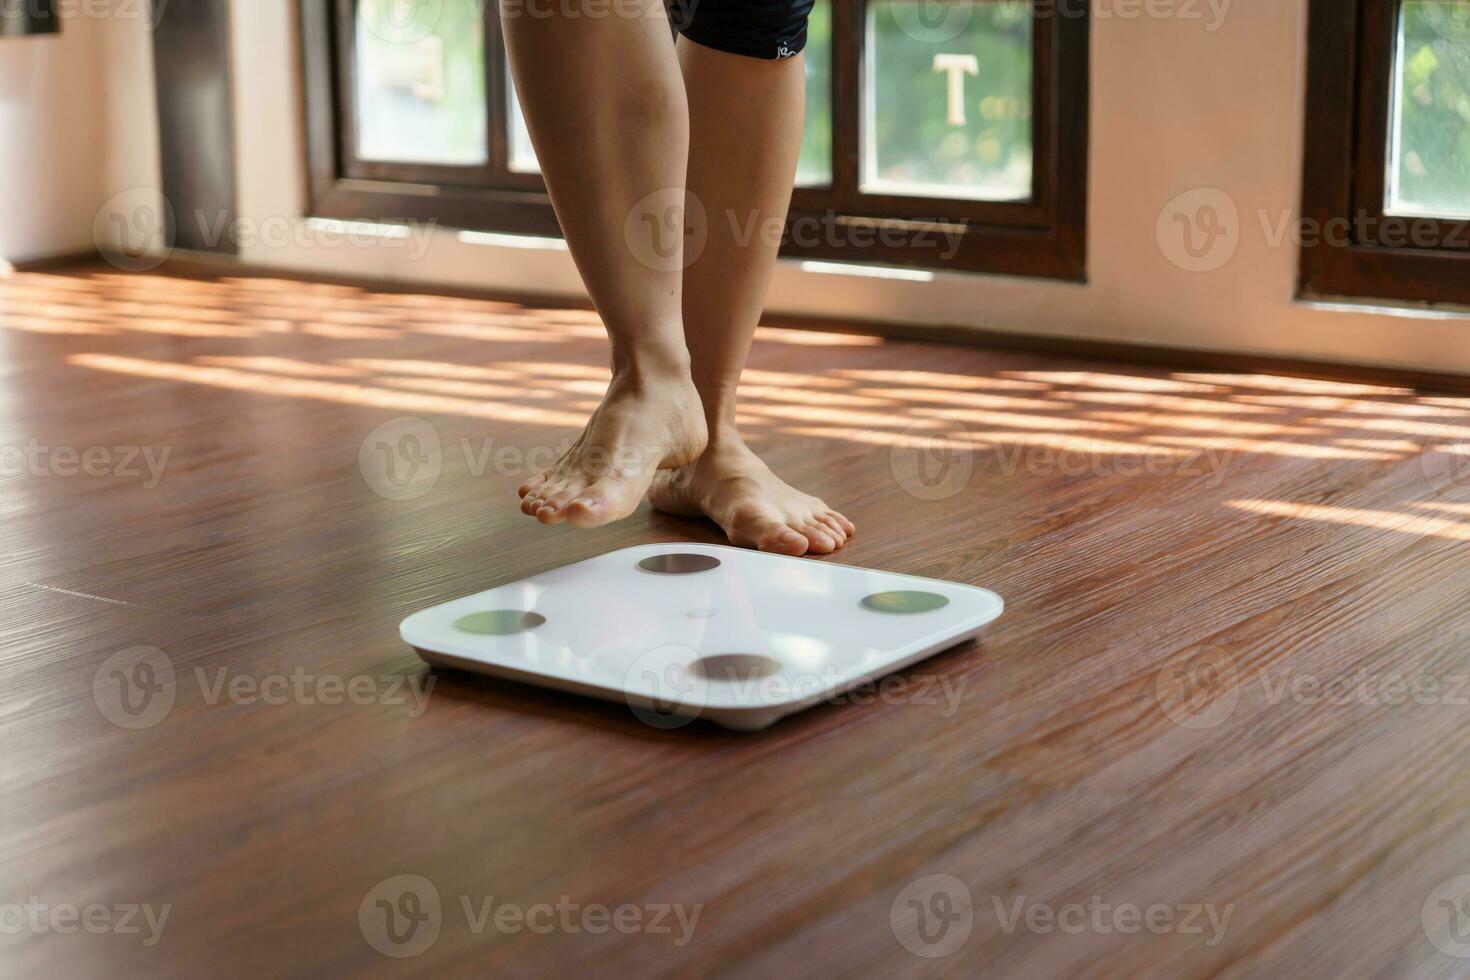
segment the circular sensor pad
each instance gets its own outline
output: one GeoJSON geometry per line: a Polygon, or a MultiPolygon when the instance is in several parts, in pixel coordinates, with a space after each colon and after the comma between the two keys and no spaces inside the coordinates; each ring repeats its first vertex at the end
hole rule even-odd
{"type": "Polygon", "coordinates": [[[755,654],[734,653],[709,656],[695,661],[690,665],[691,673],[709,680],[737,682],[754,680],[772,675],[780,671],[783,665],[780,661],[768,656],[755,654]]]}
{"type": "Polygon", "coordinates": [[[484,635],[508,635],[532,629],[546,622],[545,617],[538,613],[519,610],[490,610],[468,614],[454,621],[453,627],[463,632],[484,635]]]}
{"type": "Polygon", "coordinates": [[[672,553],[650,556],[638,562],[638,568],[656,574],[687,574],[705,571],[718,567],[721,563],[719,559],[709,555],[690,553],[672,553]]]}
{"type": "Polygon", "coordinates": [[[869,609],[880,612],[906,614],[932,611],[946,606],[950,601],[947,597],[936,593],[921,591],[892,591],[872,594],[861,599],[861,605],[869,609]]]}

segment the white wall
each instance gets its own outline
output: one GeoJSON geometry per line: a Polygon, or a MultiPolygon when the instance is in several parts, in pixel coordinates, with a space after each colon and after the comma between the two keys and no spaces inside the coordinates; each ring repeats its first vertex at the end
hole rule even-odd
{"type": "MultiPolygon", "coordinates": [[[[768,302],[772,311],[864,319],[883,319],[1439,370],[1470,371],[1470,318],[1323,307],[1294,302],[1296,250],[1289,238],[1273,245],[1266,231],[1295,210],[1299,197],[1306,0],[1201,0],[1188,6],[1204,18],[1123,16],[1144,6],[1134,0],[1094,0],[1093,48],[1088,285],[997,277],[942,275],[925,283],[811,273],[789,262],[779,268],[768,302]],[[1179,244],[1156,234],[1161,211],[1179,194],[1214,187],[1239,211],[1234,252],[1214,271],[1190,273],[1171,260],[1179,244]]],[[[453,231],[437,231],[420,258],[405,241],[345,245],[302,229],[281,233],[288,220],[294,227],[306,204],[295,5],[287,0],[236,0],[233,6],[240,215],[263,232],[276,222],[275,241],[247,243],[241,257],[253,263],[301,270],[528,291],[580,293],[579,282],[566,252],[464,244],[453,231]]],[[[139,66],[112,64],[115,100],[151,107],[137,92],[139,66]]]]}
{"type": "Polygon", "coordinates": [[[16,261],[47,257],[91,248],[93,220],[103,200],[106,136],[105,114],[97,109],[106,82],[100,55],[103,23],[94,18],[71,16],[64,18],[61,34],[0,38],[0,260],[16,261]]]}

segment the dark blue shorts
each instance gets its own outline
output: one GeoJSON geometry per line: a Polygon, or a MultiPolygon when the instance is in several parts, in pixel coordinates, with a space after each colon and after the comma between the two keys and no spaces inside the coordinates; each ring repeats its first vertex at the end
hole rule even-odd
{"type": "Polygon", "coordinates": [[[669,15],[675,30],[693,42],[728,53],[763,59],[777,59],[789,57],[802,51],[807,39],[807,21],[816,0],[668,0],[669,15]]]}

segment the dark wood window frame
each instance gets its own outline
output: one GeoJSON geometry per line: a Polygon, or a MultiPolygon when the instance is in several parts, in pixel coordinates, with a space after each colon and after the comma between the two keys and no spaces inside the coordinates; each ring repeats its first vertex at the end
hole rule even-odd
{"type": "Polygon", "coordinates": [[[24,37],[60,33],[61,21],[54,0],[0,0],[0,37],[24,37]]]}
{"type": "Polygon", "coordinates": [[[1314,0],[1310,3],[1299,286],[1303,298],[1381,299],[1433,303],[1470,304],[1470,222],[1423,216],[1385,214],[1389,139],[1393,117],[1395,59],[1401,0],[1314,0]]]}
{"type": "MultiPolygon", "coordinates": [[[[795,188],[782,256],[1085,281],[1090,20],[1086,0],[1035,0],[1033,80],[1033,196],[1024,202],[997,202],[859,193],[865,0],[832,0],[832,185],[795,188]]],[[[485,21],[489,162],[480,168],[367,162],[355,157],[352,38],[354,0],[301,0],[309,211],[314,216],[357,220],[434,221],[451,228],[555,237],[561,234],[539,175],[513,172],[508,167],[508,98],[500,26],[491,1],[485,21]]]]}

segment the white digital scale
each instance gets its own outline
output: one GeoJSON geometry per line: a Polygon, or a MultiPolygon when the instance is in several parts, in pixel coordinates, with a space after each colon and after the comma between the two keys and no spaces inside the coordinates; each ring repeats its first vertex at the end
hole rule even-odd
{"type": "Polygon", "coordinates": [[[668,729],[701,717],[730,729],[759,730],[787,715],[869,683],[970,638],[1003,612],[1002,598],[985,588],[722,546],[674,542],[626,548],[417,612],[401,622],[401,636],[426,662],[625,703],[645,722],[668,729]]]}

